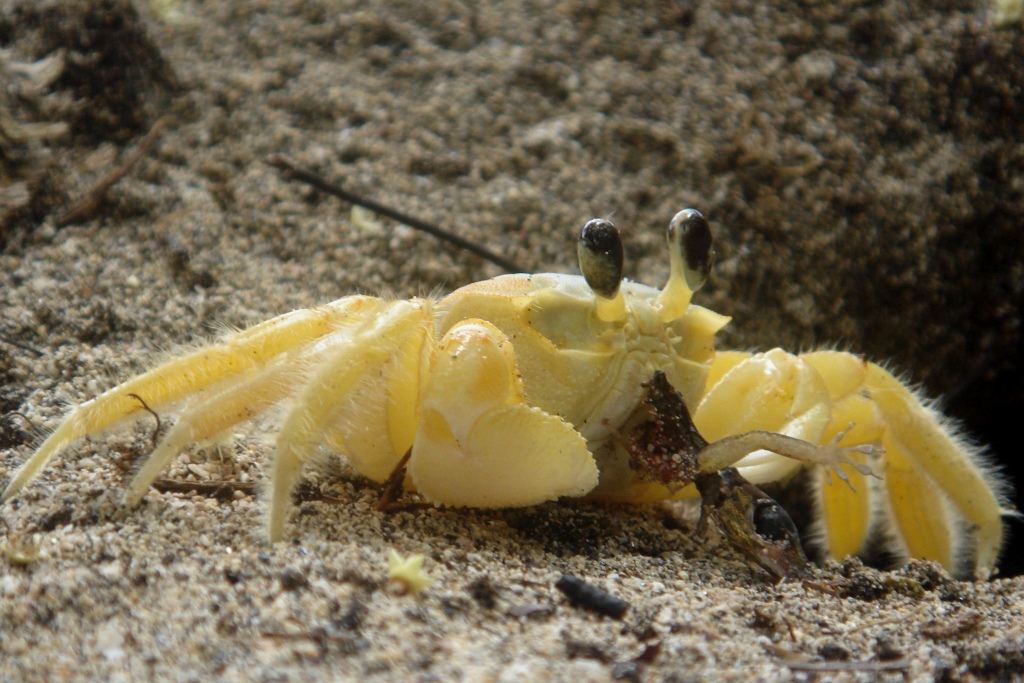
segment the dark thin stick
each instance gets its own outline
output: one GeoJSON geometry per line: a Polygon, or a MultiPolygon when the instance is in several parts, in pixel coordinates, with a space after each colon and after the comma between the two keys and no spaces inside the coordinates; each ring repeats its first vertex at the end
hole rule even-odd
{"type": "Polygon", "coordinates": [[[4,335],[0,335],[0,341],[11,345],[15,347],[32,353],[39,357],[46,355],[43,352],[28,345],[24,344],[4,335]]]}
{"type": "Polygon", "coordinates": [[[411,446],[397,464],[384,484],[380,497],[374,509],[383,512],[392,509],[395,498],[399,495],[399,492],[405,477],[407,464],[411,456],[411,446]]]}
{"type": "Polygon", "coordinates": [[[152,483],[152,487],[161,492],[186,493],[197,493],[208,497],[220,499],[233,499],[235,492],[240,491],[249,495],[255,494],[260,484],[255,483],[227,482],[208,483],[166,479],[158,479],[152,483]]]}
{"type": "Polygon", "coordinates": [[[267,164],[281,171],[285,178],[300,180],[319,190],[348,202],[365,208],[415,229],[429,234],[441,240],[449,242],[513,273],[529,272],[518,264],[482,246],[432,224],[404,213],[373,200],[354,193],[336,184],[330,182],[315,172],[299,167],[281,155],[273,155],[264,160],[267,164]]]}
{"type": "Polygon", "coordinates": [[[62,227],[81,220],[89,218],[98,211],[111,187],[126,175],[143,156],[147,154],[162,133],[167,124],[167,117],[163,117],[156,122],[152,128],[139,142],[135,150],[118,166],[113,169],[105,176],[83,197],[72,204],[55,222],[57,227],[62,227]]]}
{"type": "Polygon", "coordinates": [[[158,414],[148,406],[148,404],[138,394],[132,393],[128,393],[127,396],[133,397],[142,405],[143,409],[150,413],[156,419],[156,427],[151,438],[154,449],[158,443],[157,439],[162,426],[160,418],[158,414]]]}

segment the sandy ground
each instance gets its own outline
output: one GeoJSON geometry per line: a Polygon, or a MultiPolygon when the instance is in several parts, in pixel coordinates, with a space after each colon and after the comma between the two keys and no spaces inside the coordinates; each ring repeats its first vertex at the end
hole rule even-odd
{"type": "MultiPolygon", "coordinates": [[[[719,264],[700,302],[735,317],[723,346],[800,348],[831,342],[890,359],[985,423],[995,391],[1008,406],[1020,401],[1019,367],[1024,146],[1020,143],[1024,46],[1020,31],[993,29],[987,8],[968,2],[708,2],[427,3],[210,0],[142,6],[142,24],[117,1],[0,4],[1,75],[11,83],[1,102],[0,408],[52,429],[70,404],[86,400],[184,343],[358,291],[411,297],[497,275],[500,269],[385,221],[381,230],[350,218],[349,207],[282,178],[261,160],[278,152],[384,200],[475,238],[534,270],[573,271],[575,231],[591,216],[612,216],[626,232],[627,269],[633,278],[659,285],[668,273],[662,230],[676,209],[695,205],[710,215],[719,245],[719,264]],[[93,213],[60,228],[58,219],[165,113],[169,124],[154,147],[93,213]]],[[[269,547],[262,538],[262,502],[241,491],[228,501],[195,494],[151,492],[138,511],[116,506],[127,464],[150,448],[150,421],[137,428],[87,440],[2,511],[8,559],[0,561],[0,679],[7,680],[555,680],[1021,680],[1024,669],[1024,581],[958,582],[924,563],[886,574],[851,561],[823,567],[812,581],[776,585],[715,539],[700,543],[685,510],[564,504],[495,512],[419,509],[382,515],[372,509],[378,490],[344,470],[313,474],[290,522],[290,542],[269,547]],[[579,576],[631,602],[621,622],[573,607],[553,586],[563,572],[579,576]],[[433,584],[416,597],[388,590],[387,552],[423,553],[433,584]]],[[[254,426],[232,444],[184,454],[167,475],[179,480],[259,482],[267,471],[267,438],[254,426]]],[[[0,425],[0,481],[32,451],[27,420],[11,416],[0,425]]]]}

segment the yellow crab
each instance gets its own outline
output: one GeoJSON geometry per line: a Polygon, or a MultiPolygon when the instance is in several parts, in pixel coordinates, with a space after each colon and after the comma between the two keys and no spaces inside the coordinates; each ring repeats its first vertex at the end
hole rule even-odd
{"type": "MultiPolygon", "coordinates": [[[[673,217],[668,230],[672,274],[663,290],[622,280],[622,250],[617,231],[606,220],[587,223],[580,240],[581,277],[557,274],[507,275],[466,286],[441,299],[390,300],[354,295],[316,308],[294,311],[224,338],[146,372],[77,407],[13,476],[1,499],[10,500],[57,454],[77,440],[152,411],[178,411],[178,420],[144,462],[125,494],[126,504],[137,504],[172,458],[189,444],[207,440],[284,401],[289,407],[277,434],[270,488],[268,538],[282,539],[290,494],[305,464],[323,450],[345,456],[358,472],[379,483],[395,473],[427,500],[449,506],[497,507],[526,506],[566,496],[641,503],[695,494],[691,482],[699,484],[707,512],[740,541],[754,539],[753,554],[770,555],[792,537],[790,518],[729,466],[754,483],[781,481],[811,467],[809,495],[818,512],[818,542],[829,556],[844,557],[881,541],[897,557],[934,559],[959,576],[985,577],[994,569],[1002,543],[1005,493],[977,453],[944,419],[886,370],[849,353],[824,351],[795,355],[776,349],[764,353],[714,352],[714,336],[729,319],[690,302],[710,270],[713,254],[709,224],[699,212],[688,208],[673,217]],[[852,485],[833,484],[832,472],[852,485]]],[[[790,565],[761,556],[762,565],[784,576],[790,565]]]]}

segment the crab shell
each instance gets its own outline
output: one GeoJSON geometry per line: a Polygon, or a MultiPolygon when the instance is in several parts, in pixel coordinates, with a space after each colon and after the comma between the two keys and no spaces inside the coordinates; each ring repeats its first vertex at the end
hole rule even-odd
{"type": "Polygon", "coordinates": [[[703,393],[714,352],[714,335],[729,319],[699,306],[690,306],[683,316],[666,323],[660,319],[659,290],[629,281],[622,286],[626,314],[623,320],[603,321],[595,311],[593,292],[581,276],[543,274],[503,276],[461,288],[441,301],[436,309],[438,348],[429,350],[421,367],[430,369],[422,384],[428,395],[421,400],[424,422],[431,423],[430,410],[463,414],[473,408],[452,406],[456,401],[484,405],[479,393],[490,395],[496,405],[507,391],[523,399],[522,422],[510,421],[511,434],[489,438],[507,463],[499,474],[493,468],[472,468],[464,443],[443,448],[429,428],[419,430],[409,468],[413,486],[431,500],[451,505],[499,507],[528,505],[563,496],[581,496],[592,492],[602,498],[635,499],[643,489],[645,498],[667,498],[669,490],[648,491],[649,485],[639,480],[609,433],[624,422],[642,400],[644,383],[661,370],[689,404],[695,406],[703,393]],[[466,373],[453,373],[447,367],[463,362],[473,345],[500,347],[510,360],[466,373]],[[547,453],[528,458],[516,444],[525,429],[543,429],[547,453]],[[562,462],[561,477],[539,476],[538,467],[550,468],[550,462],[562,462]],[[496,386],[467,394],[465,389],[470,374],[480,382],[496,386]],[[450,455],[450,460],[439,458],[441,451],[450,455]]]}

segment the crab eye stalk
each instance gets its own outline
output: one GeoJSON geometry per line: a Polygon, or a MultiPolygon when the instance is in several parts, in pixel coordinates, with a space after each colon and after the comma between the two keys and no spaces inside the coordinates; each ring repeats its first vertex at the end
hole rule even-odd
{"type": "Polygon", "coordinates": [[[625,319],[625,302],[620,290],[623,271],[623,248],[618,230],[611,222],[603,219],[594,219],[585,224],[578,241],[578,258],[581,271],[588,285],[597,296],[596,303],[597,316],[606,322],[625,319]]]}
{"type": "Polygon", "coordinates": [[[623,248],[617,228],[609,221],[595,218],[584,225],[578,243],[578,257],[582,274],[593,291],[600,296],[607,299],[615,298],[621,283],[623,267],[623,248]]]}
{"type": "Polygon", "coordinates": [[[663,322],[674,320],[685,314],[694,293],[703,286],[714,262],[713,241],[708,221],[697,209],[684,209],[676,214],[670,222],[667,232],[667,240],[670,252],[670,275],[669,280],[659,297],[661,308],[660,316],[663,322]]]}

